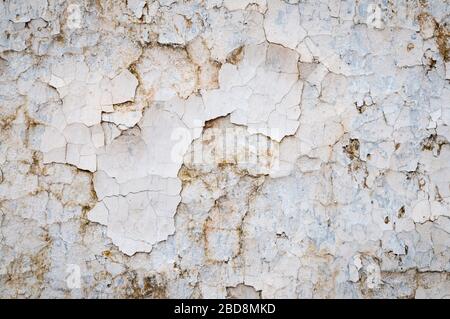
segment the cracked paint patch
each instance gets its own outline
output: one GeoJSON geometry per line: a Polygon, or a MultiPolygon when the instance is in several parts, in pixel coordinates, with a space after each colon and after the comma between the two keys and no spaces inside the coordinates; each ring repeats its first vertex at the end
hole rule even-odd
{"type": "Polygon", "coordinates": [[[0,278],[0,297],[118,298],[445,298],[450,296],[450,120],[449,3],[438,1],[355,1],[216,0],[200,1],[143,0],[83,2],[79,1],[1,1],[0,6],[0,278]]]}

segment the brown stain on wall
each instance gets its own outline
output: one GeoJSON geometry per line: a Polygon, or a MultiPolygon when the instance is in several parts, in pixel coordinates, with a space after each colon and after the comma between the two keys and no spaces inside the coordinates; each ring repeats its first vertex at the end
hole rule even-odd
{"type": "Polygon", "coordinates": [[[450,49],[448,41],[450,34],[450,33],[446,24],[437,24],[437,28],[435,31],[436,41],[440,54],[443,58],[445,62],[449,62],[450,60],[450,49]]]}
{"type": "Polygon", "coordinates": [[[445,63],[450,61],[450,50],[449,43],[450,31],[446,23],[438,23],[434,17],[427,12],[421,12],[417,17],[418,22],[421,30],[428,24],[434,27],[434,37],[440,54],[445,63]]]}
{"type": "Polygon", "coordinates": [[[128,286],[124,289],[125,293],[125,298],[132,299],[143,299],[147,298],[154,299],[164,299],[168,297],[166,285],[163,278],[159,280],[155,275],[151,275],[143,277],[142,282],[139,282],[137,273],[133,271],[129,274],[130,278],[128,286]]]}
{"type": "Polygon", "coordinates": [[[244,46],[240,46],[232,51],[227,57],[226,60],[226,62],[231,64],[236,65],[241,61],[244,55],[244,46]]]}

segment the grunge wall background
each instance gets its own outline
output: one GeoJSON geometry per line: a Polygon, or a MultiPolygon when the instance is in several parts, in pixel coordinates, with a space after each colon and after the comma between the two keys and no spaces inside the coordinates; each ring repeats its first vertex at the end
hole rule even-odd
{"type": "Polygon", "coordinates": [[[388,1],[236,0],[185,1],[113,0],[7,0],[0,3],[0,296],[4,298],[93,298],[243,298],[441,298],[450,296],[450,101],[449,1],[443,0],[388,1]]]}

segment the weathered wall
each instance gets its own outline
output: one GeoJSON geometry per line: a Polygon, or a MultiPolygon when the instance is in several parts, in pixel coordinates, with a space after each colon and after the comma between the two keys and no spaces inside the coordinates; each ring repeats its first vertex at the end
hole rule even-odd
{"type": "Polygon", "coordinates": [[[132,297],[159,298],[163,297],[368,298],[450,297],[450,54],[448,41],[450,4],[447,0],[344,0],[210,0],[206,1],[136,0],[7,0],[0,3],[0,297],[132,297]]]}

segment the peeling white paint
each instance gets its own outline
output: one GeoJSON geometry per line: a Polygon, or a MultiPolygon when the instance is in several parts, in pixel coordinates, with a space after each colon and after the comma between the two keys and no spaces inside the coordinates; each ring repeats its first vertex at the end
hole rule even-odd
{"type": "Polygon", "coordinates": [[[35,297],[324,298],[440,298],[449,296],[450,246],[450,102],[447,16],[450,4],[434,1],[369,2],[256,0],[164,1],[141,0],[92,2],[14,1],[0,2],[0,297],[35,297]],[[67,269],[77,269],[77,288],[67,286],[67,269]]]}

